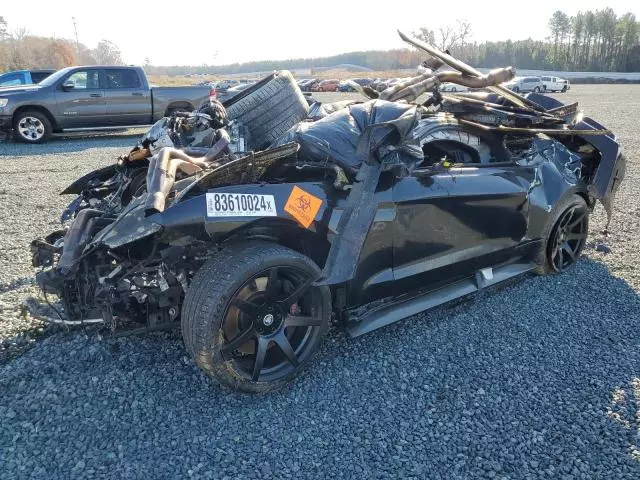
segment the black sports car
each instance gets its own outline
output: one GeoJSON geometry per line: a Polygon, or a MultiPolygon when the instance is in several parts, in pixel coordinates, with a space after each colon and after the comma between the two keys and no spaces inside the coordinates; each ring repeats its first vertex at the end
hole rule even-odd
{"type": "MultiPolygon", "coordinates": [[[[308,363],[332,323],[341,325],[354,337],[531,270],[543,274],[566,271],[578,258],[587,238],[589,215],[598,199],[608,208],[624,172],[624,161],[614,136],[593,120],[581,117],[575,108],[538,94],[525,97],[494,93],[443,96],[435,90],[428,106],[375,99],[350,105],[297,125],[266,149],[220,163],[175,183],[166,196],[166,207],[149,211],[148,195],[160,195],[151,186],[116,213],[95,206],[78,211],[70,230],[34,244],[34,264],[49,267],[37,276],[43,291],[59,295],[69,322],[99,318],[114,331],[130,325],[143,325],[133,331],[148,331],[181,325],[185,346],[205,373],[238,390],[258,392],[281,387],[308,363]],[[64,257],[64,268],[57,264],[64,257]]],[[[262,87],[246,91],[248,100],[262,87]]]]}

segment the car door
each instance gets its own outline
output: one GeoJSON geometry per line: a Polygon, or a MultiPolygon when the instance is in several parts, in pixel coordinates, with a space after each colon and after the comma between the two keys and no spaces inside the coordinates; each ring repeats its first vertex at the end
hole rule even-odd
{"type": "Polygon", "coordinates": [[[56,88],[56,99],[61,127],[66,128],[83,128],[98,127],[106,125],[106,106],[103,86],[103,74],[101,69],[89,68],[74,71],[60,81],[56,88]]]}
{"type": "Polygon", "coordinates": [[[510,163],[482,164],[470,163],[448,168],[422,168],[403,178],[398,178],[393,188],[393,199],[396,209],[394,228],[393,263],[394,286],[398,295],[416,289],[432,289],[473,274],[479,269],[496,265],[510,259],[519,249],[518,245],[527,233],[528,208],[527,193],[535,177],[534,169],[510,163]]]}
{"type": "Polygon", "coordinates": [[[149,123],[151,118],[151,90],[144,85],[138,73],[135,69],[117,68],[106,68],[105,73],[105,87],[107,120],[110,125],[137,125],[149,123]]]}

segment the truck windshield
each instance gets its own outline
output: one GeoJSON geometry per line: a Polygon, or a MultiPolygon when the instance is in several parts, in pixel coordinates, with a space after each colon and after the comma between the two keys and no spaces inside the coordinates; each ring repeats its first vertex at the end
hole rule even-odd
{"type": "Polygon", "coordinates": [[[66,75],[72,68],[73,67],[68,67],[57,71],[39,83],[39,85],[46,86],[50,86],[54,84],[60,79],[66,75]]]}

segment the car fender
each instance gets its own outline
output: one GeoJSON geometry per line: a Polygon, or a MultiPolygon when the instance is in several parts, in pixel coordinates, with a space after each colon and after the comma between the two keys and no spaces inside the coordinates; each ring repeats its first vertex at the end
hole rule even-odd
{"type": "Polygon", "coordinates": [[[149,219],[164,226],[165,234],[178,231],[200,237],[205,233],[210,238],[216,241],[223,241],[240,230],[278,220],[298,225],[312,231],[327,230],[331,210],[328,189],[323,183],[309,182],[299,183],[265,184],[242,184],[209,189],[203,194],[179,201],[163,212],[149,217],[149,219]],[[228,215],[215,211],[211,204],[217,194],[238,195],[238,197],[265,199],[266,202],[274,202],[270,206],[268,215],[257,215],[247,211],[228,215]]]}

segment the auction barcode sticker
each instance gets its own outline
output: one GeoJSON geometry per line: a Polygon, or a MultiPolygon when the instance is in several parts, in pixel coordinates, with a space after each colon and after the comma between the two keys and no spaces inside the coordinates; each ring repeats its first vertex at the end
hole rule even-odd
{"type": "Polygon", "coordinates": [[[206,193],[207,214],[208,217],[255,216],[277,216],[274,195],[247,194],[243,193],[206,193]]]}

